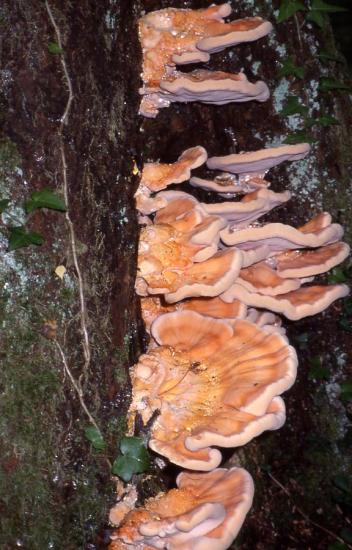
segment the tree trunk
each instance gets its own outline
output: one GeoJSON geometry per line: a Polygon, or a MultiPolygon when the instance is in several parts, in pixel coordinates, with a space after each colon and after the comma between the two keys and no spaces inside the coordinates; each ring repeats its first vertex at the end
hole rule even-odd
{"type": "MultiPolygon", "coordinates": [[[[169,6],[197,8],[209,5],[209,0],[166,0],[51,2],[49,7],[33,0],[4,0],[0,10],[1,22],[2,92],[0,98],[3,131],[0,142],[1,198],[11,198],[10,214],[23,219],[20,207],[32,192],[47,187],[67,197],[68,214],[40,208],[30,215],[26,227],[45,236],[45,244],[7,253],[7,226],[20,225],[4,213],[3,222],[1,282],[2,358],[0,424],[1,547],[10,550],[17,546],[30,550],[45,549],[103,548],[109,536],[104,527],[114,490],[109,467],[117,453],[117,445],[126,428],[125,418],[130,396],[128,369],[143,348],[144,333],[134,290],[138,229],[133,197],[138,182],[137,167],[147,160],[174,161],[185,148],[202,144],[212,156],[279,143],[304,124],[300,116],[283,117],[278,115],[290,95],[297,96],[315,119],[328,114],[337,117],[339,125],[316,125],[307,131],[316,141],[307,160],[272,170],[273,190],[290,189],[294,195],[288,206],[270,215],[270,219],[299,225],[324,208],[345,226],[348,237],[352,234],[351,165],[351,99],[346,91],[321,92],[319,86],[322,76],[347,81],[344,64],[332,60],[322,64],[317,55],[324,49],[336,53],[330,27],[323,31],[305,22],[302,13],[282,24],[276,24],[273,36],[214,55],[208,67],[237,72],[243,68],[251,80],[265,79],[273,93],[270,101],[213,107],[199,104],[172,105],[153,120],[143,120],[138,115],[141,57],[136,24],[142,12],[169,6]],[[280,63],[289,56],[306,71],[303,78],[279,77],[280,63]],[[102,432],[107,447],[98,452],[84,434],[92,419],[102,432]],[[65,124],[60,123],[69,100],[69,85],[74,92],[65,124]],[[59,264],[67,268],[62,280],[54,272],[59,264]],[[57,28],[61,34],[63,53],[59,53],[57,28]],[[79,399],[77,382],[83,392],[79,399]]],[[[335,476],[347,473],[351,438],[348,404],[339,398],[340,385],[348,376],[349,338],[347,308],[340,302],[321,315],[288,325],[289,338],[299,353],[300,363],[297,384],[286,394],[287,424],[279,431],[264,435],[228,457],[231,464],[241,464],[252,473],[257,488],[254,506],[235,546],[242,550],[325,549],[337,540],[322,527],[338,535],[346,526],[347,496],[334,485],[335,476]],[[319,375],[311,368],[320,363],[328,370],[319,375]]],[[[234,2],[235,18],[259,14],[275,23],[274,11],[279,2],[241,0],[234,2]]],[[[151,478],[140,481],[143,495],[153,494],[175,478],[173,468],[161,475],[155,464],[151,478]]],[[[205,191],[197,195],[208,202],[217,200],[205,191]]]]}

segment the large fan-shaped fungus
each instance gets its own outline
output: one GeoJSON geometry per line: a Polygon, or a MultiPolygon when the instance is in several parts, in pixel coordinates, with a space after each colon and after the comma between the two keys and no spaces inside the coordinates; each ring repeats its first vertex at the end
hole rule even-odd
{"type": "Polygon", "coordinates": [[[172,550],[226,550],[236,537],[251,506],[254,490],[252,478],[245,470],[238,468],[218,469],[208,473],[181,473],[177,478],[177,488],[148,500],[142,508],[131,511],[125,518],[122,524],[113,534],[109,550],[127,550],[132,548],[140,550],[152,550],[156,548],[172,550]]]}
{"type": "Polygon", "coordinates": [[[152,325],[151,334],[159,345],[140,358],[132,373],[133,387],[133,400],[130,413],[140,413],[145,423],[149,420],[155,411],[161,411],[151,430],[150,448],[184,467],[206,471],[218,466],[221,460],[221,453],[211,446],[230,447],[242,445],[266,430],[279,428],[285,420],[285,410],[282,400],[278,396],[292,385],[295,379],[297,362],[295,351],[288,344],[286,338],[278,334],[272,334],[252,323],[240,320],[226,321],[203,316],[192,311],[179,311],[159,316],[152,325]]]}

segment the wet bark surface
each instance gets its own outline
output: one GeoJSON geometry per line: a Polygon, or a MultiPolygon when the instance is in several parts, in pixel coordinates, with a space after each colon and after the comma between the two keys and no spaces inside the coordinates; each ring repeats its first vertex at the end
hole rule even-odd
{"type": "MultiPolygon", "coordinates": [[[[275,169],[270,174],[274,191],[288,188],[295,194],[289,205],[269,215],[270,219],[299,225],[324,208],[346,227],[348,238],[351,234],[351,138],[347,137],[352,117],[351,100],[346,92],[322,93],[318,90],[322,75],[347,80],[344,65],[332,60],[323,66],[317,57],[320,49],[335,49],[329,29],[323,32],[304,24],[302,15],[276,27],[274,37],[213,55],[209,67],[235,72],[244,69],[250,80],[265,79],[274,95],[268,102],[213,107],[199,104],[173,105],[154,120],[143,120],[137,115],[141,56],[137,33],[137,20],[142,12],[170,6],[166,0],[53,2],[49,3],[62,36],[63,54],[51,54],[47,46],[58,40],[44,3],[4,0],[0,9],[2,32],[1,46],[2,69],[0,167],[2,196],[11,199],[14,209],[34,191],[47,186],[62,193],[64,184],[62,149],[67,163],[68,208],[77,240],[76,251],[83,279],[81,290],[73,260],[72,242],[64,214],[46,210],[33,213],[27,226],[44,234],[44,246],[7,253],[6,231],[1,243],[4,260],[1,297],[3,330],[1,355],[4,361],[0,432],[1,455],[0,544],[4,549],[103,548],[109,537],[104,527],[113,492],[109,464],[116,455],[117,442],[126,429],[125,416],[130,396],[127,370],[143,347],[143,335],[134,285],[138,231],[133,195],[139,180],[135,168],[148,160],[174,161],[185,148],[203,144],[210,155],[260,148],[271,143],[279,143],[303,123],[300,119],[286,119],[278,114],[291,94],[307,105],[313,119],[328,113],[340,119],[340,126],[314,126],[309,132],[317,141],[307,162],[275,169]],[[102,452],[95,451],[84,436],[88,421],[64,367],[55,342],[60,343],[72,375],[78,380],[86,365],[82,348],[80,289],[87,305],[87,327],[92,358],[83,385],[85,403],[101,430],[108,447],[102,452]],[[280,61],[290,56],[305,69],[304,79],[278,77],[280,61]],[[74,95],[67,123],[60,138],[60,120],[67,104],[68,91],[61,61],[64,57],[74,95]],[[59,264],[68,269],[62,281],[53,272],[59,264]]],[[[336,475],[348,475],[351,434],[349,405],[339,398],[340,384],[348,378],[349,314],[346,306],[339,302],[324,314],[295,323],[288,323],[289,337],[299,351],[300,363],[297,384],[286,394],[287,424],[280,431],[262,436],[227,459],[250,470],[257,490],[254,505],[235,547],[242,550],[327,549],[335,541],[321,526],[338,535],[348,526],[349,494],[336,486],[336,475]],[[311,373],[317,362],[327,370],[322,377],[311,373]]],[[[273,3],[244,1],[234,4],[236,18],[256,14],[275,20],[273,3]]],[[[145,497],[171,482],[177,472],[170,468],[138,481],[145,497]]],[[[207,7],[209,1],[172,1],[172,7],[207,7]]],[[[201,200],[218,201],[218,197],[200,192],[201,200]]]]}

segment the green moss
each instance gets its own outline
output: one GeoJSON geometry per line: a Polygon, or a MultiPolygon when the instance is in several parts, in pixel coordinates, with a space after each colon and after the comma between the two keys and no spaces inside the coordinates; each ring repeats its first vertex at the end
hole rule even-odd
{"type": "MultiPolygon", "coordinates": [[[[58,327],[58,336],[63,342],[65,332],[75,318],[77,310],[77,290],[73,281],[58,282],[53,273],[55,266],[52,250],[48,248],[28,249],[6,254],[6,243],[0,243],[3,249],[0,271],[0,321],[4,335],[0,351],[2,364],[0,380],[0,488],[0,547],[9,550],[21,545],[28,550],[83,548],[95,529],[106,520],[112,486],[107,481],[107,463],[104,457],[92,451],[84,436],[87,421],[77,403],[77,398],[64,373],[62,363],[53,342],[42,337],[45,321],[56,320],[58,327]]],[[[0,176],[2,192],[11,197],[19,194],[17,180],[20,175],[20,161],[16,148],[9,140],[0,140],[0,176]]],[[[65,227],[62,223],[58,228],[56,243],[58,250],[67,250],[65,227]]],[[[72,368],[76,370],[75,357],[79,342],[72,347],[65,345],[72,368]]],[[[113,437],[120,433],[121,426],[116,426],[113,437]]],[[[91,401],[88,407],[95,409],[91,401]]]]}

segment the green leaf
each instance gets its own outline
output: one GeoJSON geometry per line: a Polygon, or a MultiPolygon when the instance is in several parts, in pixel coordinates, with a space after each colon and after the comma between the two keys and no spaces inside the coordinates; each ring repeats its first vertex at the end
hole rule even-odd
{"type": "Polygon", "coordinates": [[[330,376],[330,372],[327,368],[322,365],[322,361],[320,356],[316,356],[310,359],[310,363],[311,367],[308,374],[308,378],[311,380],[319,380],[328,379],[330,376]]]}
{"type": "Polygon", "coordinates": [[[91,443],[94,449],[101,451],[105,449],[106,448],[106,444],[101,433],[99,429],[98,429],[94,426],[89,426],[85,431],[85,436],[87,440],[91,443]]]}
{"type": "Polygon", "coordinates": [[[0,202],[0,214],[2,214],[6,209],[10,202],[10,200],[6,199],[1,199],[0,202]]]}
{"type": "Polygon", "coordinates": [[[323,61],[334,61],[340,63],[344,63],[344,60],[339,56],[333,53],[331,53],[325,50],[321,50],[319,54],[318,53],[318,58],[323,61]]]}
{"type": "Polygon", "coordinates": [[[340,123],[334,116],[330,115],[323,115],[317,119],[316,122],[324,127],[327,127],[331,125],[340,125],[340,123]]]}
{"type": "Polygon", "coordinates": [[[335,79],[331,78],[324,77],[320,79],[320,90],[323,92],[327,92],[333,90],[345,90],[352,91],[352,87],[335,79]]]}
{"type": "Polygon", "coordinates": [[[336,476],[335,476],[333,480],[334,481],[334,485],[342,491],[346,493],[351,493],[352,489],[351,481],[350,480],[348,476],[341,474],[336,476]]]}
{"type": "Polygon", "coordinates": [[[328,546],[328,550],[347,550],[347,546],[345,544],[338,542],[336,542],[328,546]]]}
{"type": "Polygon", "coordinates": [[[306,11],[306,8],[303,3],[298,0],[282,0],[280,6],[279,13],[277,18],[278,24],[285,21],[296,14],[297,12],[302,11],[306,11]]]}
{"type": "MultiPolygon", "coordinates": [[[[352,298],[349,298],[345,300],[344,301],[343,305],[344,309],[344,314],[348,316],[352,316],[352,298]]],[[[350,269],[349,267],[348,269],[350,269]]]]}
{"type": "Polygon", "coordinates": [[[342,7],[331,4],[328,3],[323,0],[312,0],[311,3],[310,10],[315,10],[324,12],[328,13],[343,12],[348,11],[347,8],[342,7]]]}
{"type": "Polygon", "coordinates": [[[328,281],[330,284],[334,284],[345,283],[347,279],[343,269],[340,267],[334,267],[336,268],[332,269],[328,276],[328,281]]]}
{"type": "Polygon", "coordinates": [[[294,339],[300,349],[306,349],[309,341],[309,337],[308,333],[302,333],[295,336],[294,339]]]}
{"type": "Polygon", "coordinates": [[[60,211],[65,212],[67,209],[64,200],[53,192],[51,189],[46,188],[32,193],[29,200],[25,201],[25,209],[27,213],[31,213],[34,210],[40,208],[46,208],[60,211]]]}
{"type": "Polygon", "coordinates": [[[346,542],[351,543],[352,543],[352,530],[347,528],[344,528],[340,533],[340,535],[346,542]]]}
{"type": "Polygon", "coordinates": [[[340,326],[342,327],[344,331],[352,333],[352,324],[346,317],[342,317],[340,321],[339,322],[340,326]]]}
{"type": "Polygon", "coordinates": [[[300,114],[304,116],[307,115],[308,111],[308,107],[300,103],[297,96],[289,96],[285,105],[285,106],[280,113],[280,116],[285,117],[296,114],[300,114]]]}
{"type": "Polygon", "coordinates": [[[59,55],[63,53],[63,50],[64,49],[60,48],[59,44],[58,44],[54,42],[50,42],[48,45],[48,49],[49,53],[56,55],[59,55]]]}
{"type": "Polygon", "coordinates": [[[285,77],[288,76],[294,76],[298,78],[303,79],[304,77],[304,69],[305,68],[296,66],[292,57],[289,57],[283,61],[282,66],[278,73],[279,78],[285,77]]]}
{"type": "Polygon", "coordinates": [[[324,28],[328,21],[327,14],[330,13],[347,11],[345,8],[327,3],[323,0],[312,0],[309,12],[307,15],[307,20],[311,21],[317,24],[320,28],[324,28]]]}
{"type": "Polygon", "coordinates": [[[116,475],[122,479],[126,482],[130,481],[134,474],[142,473],[146,470],[145,466],[143,462],[129,455],[124,455],[117,458],[114,462],[112,468],[112,473],[116,475]]]}
{"type": "Polygon", "coordinates": [[[352,381],[346,381],[348,382],[341,383],[340,386],[340,399],[345,402],[351,401],[352,399],[352,381]]]}
{"type": "Polygon", "coordinates": [[[146,471],[150,466],[150,458],[142,438],[134,437],[124,437],[120,443],[120,450],[122,455],[115,460],[112,467],[112,472],[120,477],[126,482],[131,480],[133,474],[142,473],[146,471]]]}
{"type": "Polygon", "coordinates": [[[33,244],[36,245],[40,245],[44,242],[44,238],[39,234],[35,232],[27,231],[22,225],[18,227],[11,227],[8,246],[8,251],[13,251],[22,248],[27,247],[33,244]]]}
{"type": "Polygon", "coordinates": [[[120,449],[123,455],[129,455],[137,457],[143,457],[148,456],[144,443],[143,439],[138,437],[123,437],[120,443],[120,449]]]}
{"type": "Polygon", "coordinates": [[[319,26],[320,28],[324,28],[327,24],[329,20],[325,13],[320,11],[315,10],[311,10],[307,15],[306,18],[307,20],[312,22],[319,26]]]}
{"type": "Polygon", "coordinates": [[[302,130],[289,135],[283,142],[285,144],[310,143],[313,143],[317,141],[314,137],[302,130]]]}

